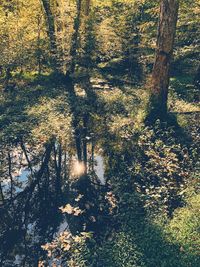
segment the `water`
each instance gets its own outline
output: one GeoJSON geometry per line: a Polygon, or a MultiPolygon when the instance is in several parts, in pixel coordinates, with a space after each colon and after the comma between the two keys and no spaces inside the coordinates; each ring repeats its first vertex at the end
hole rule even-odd
{"type": "MultiPolygon", "coordinates": [[[[30,266],[35,266],[35,263],[43,253],[40,246],[52,241],[52,239],[59,235],[64,231],[70,228],[65,216],[59,211],[59,207],[67,204],[67,187],[66,185],[74,168],[76,169],[76,176],[87,175],[93,175],[98,180],[100,185],[106,185],[104,159],[100,150],[95,148],[92,154],[93,136],[95,136],[95,142],[99,143],[94,132],[92,135],[87,128],[87,136],[81,136],[80,142],[82,146],[82,152],[84,149],[84,143],[86,139],[87,163],[87,173],[82,170],[79,165],[72,164],[73,159],[77,163],[76,147],[70,147],[70,153],[62,149],[61,162],[59,164],[59,151],[60,145],[58,140],[52,149],[50,158],[47,160],[47,164],[41,175],[38,179],[40,173],[47,156],[47,148],[40,145],[35,147],[31,144],[25,143],[32,171],[30,169],[26,158],[20,146],[10,148],[12,168],[11,172],[13,183],[11,187],[11,177],[8,174],[8,166],[4,167],[7,168],[6,174],[1,184],[6,205],[6,212],[2,211],[4,224],[0,225],[0,239],[9,241],[11,244],[8,250],[4,245],[3,250],[5,251],[0,252],[0,260],[2,256],[5,267],[22,267],[22,262],[26,261],[25,266],[29,266],[28,262],[32,262],[30,266]],[[60,171],[62,192],[57,191],[56,182],[59,187],[59,170],[57,169],[61,163],[61,170],[60,171]],[[11,189],[12,187],[14,202],[9,202],[11,189]],[[92,156],[93,158],[93,167],[90,166],[92,156]]],[[[88,106],[86,90],[77,85],[76,90],[77,96],[85,101],[88,106]]],[[[92,80],[93,86],[99,85],[98,90],[105,87],[107,91],[111,87],[106,85],[105,80],[92,80]]]]}
{"type": "MultiPolygon", "coordinates": [[[[13,176],[14,182],[15,184],[14,189],[14,193],[17,194],[23,191],[27,185],[28,183],[28,178],[31,174],[31,173],[26,167],[25,169],[21,169],[17,175],[13,176]]],[[[2,183],[3,194],[6,195],[9,191],[10,193],[11,187],[11,182],[10,180],[6,180],[4,179],[2,183]]]]}
{"type": "Polygon", "coordinates": [[[105,170],[104,167],[104,160],[102,156],[100,155],[96,155],[95,158],[96,163],[94,169],[96,174],[102,185],[105,185],[106,181],[104,175],[105,170]]]}

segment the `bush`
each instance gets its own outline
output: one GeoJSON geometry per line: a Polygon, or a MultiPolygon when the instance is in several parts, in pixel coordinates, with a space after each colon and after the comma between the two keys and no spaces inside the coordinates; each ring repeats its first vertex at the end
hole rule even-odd
{"type": "Polygon", "coordinates": [[[182,144],[178,138],[175,129],[164,124],[162,124],[158,121],[154,127],[149,127],[145,128],[139,139],[139,144],[141,151],[142,157],[135,166],[137,188],[145,198],[147,208],[155,213],[160,212],[167,214],[168,216],[172,216],[173,211],[182,204],[182,192],[189,180],[189,174],[191,166],[191,160],[187,146],[182,144]]]}

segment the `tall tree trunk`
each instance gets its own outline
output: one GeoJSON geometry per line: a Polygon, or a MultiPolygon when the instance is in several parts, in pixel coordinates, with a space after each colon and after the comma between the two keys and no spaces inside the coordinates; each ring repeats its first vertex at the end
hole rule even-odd
{"type": "Polygon", "coordinates": [[[79,30],[81,22],[81,16],[82,0],[77,0],[77,13],[76,17],[74,21],[74,32],[72,37],[70,53],[71,58],[71,62],[70,67],[67,72],[66,74],[67,78],[68,79],[70,75],[74,73],[76,64],[77,51],[78,45],[79,30]]]}
{"type": "Polygon", "coordinates": [[[89,16],[91,3],[91,0],[85,0],[85,15],[88,16],[89,16]]]}
{"type": "Polygon", "coordinates": [[[170,75],[170,64],[172,59],[173,53],[173,48],[176,30],[176,26],[177,22],[179,5],[179,0],[161,0],[160,9],[160,17],[158,31],[157,44],[157,48],[155,61],[153,69],[151,89],[150,104],[150,114],[149,118],[152,120],[160,119],[162,120],[166,118],[167,112],[167,107],[168,91],[170,75]]]}
{"type": "Polygon", "coordinates": [[[50,0],[41,0],[45,13],[46,18],[48,35],[50,43],[51,54],[52,60],[51,64],[55,72],[59,72],[59,71],[58,52],[56,39],[55,22],[54,16],[52,11],[51,9],[50,0]]]}
{"type": "Polygon", "coordinates": [[[40,46],[41,38],[41,21],[42,19],[40,13],[37,18],[37,59],[38,71],[38,75],[41,75],[42,70],[41,57],[41,44],[40,46]]]}

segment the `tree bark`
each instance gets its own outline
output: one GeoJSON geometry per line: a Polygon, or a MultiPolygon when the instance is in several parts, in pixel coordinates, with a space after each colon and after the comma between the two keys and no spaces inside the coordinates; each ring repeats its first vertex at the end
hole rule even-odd
{"type": "Polygon", "coordinates": [[[37,59],[38,71],[38,75],[41,75],[42,70],[41,57],[41,44],[40,46],[41,38],[41,18],[42,20],[40,13],[37,18],[37,59]]]}
{"type": "Polygon", "coordinates": [[[91,0],[85,0],[85,15],[88,16],[89,16],[91,3],[91,0]]]}
{"type": "Polygon", "coordinates": [[[66,74],[66,75],[68,79],[70,75],[74,73],[76,64],[77,51],[78,45],[79,30],[81,22],[81,14],[82,4],[82,0],[77,0],[77,13],[76,17],[74,21],[74,32],[72,36],[71,47],[70,51],[71,61],[70,68],[68,70],[66,74]]]}
{"type": "Polygon", "coordinates": [[[50,43],[51,54],[52,60],[51,64],[55,72],[59,72],[59,71],[58,52],[56,38],[55,21],[54,16],[51,9],[50,0],[41,0],[45,13],[46,20],[47,24],[47,31],[50,43]]]}
{"type": "Polygon", "coordinates": [[[162,120],[166,118],[167,112],[167,108],[168,92],[170,76],[170,66],[173,54],[173,49],[176,30],[176,26],[177,22],[179,5],[179,0],[161,0],[160,9],[160,15],[158,31],[157,42],[157,48],[155,61],[153,69],[152,78],[151,88],[150,105],[150,118],[154,120],[158,119],[162,120]]]}

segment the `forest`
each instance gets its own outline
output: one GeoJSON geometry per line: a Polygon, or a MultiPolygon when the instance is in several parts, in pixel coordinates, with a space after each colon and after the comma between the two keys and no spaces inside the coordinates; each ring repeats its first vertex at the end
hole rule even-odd
{"type": "Polygon", "coordinates": [[[200,267],[200,65],[200,0],[0,0],[0,267],[200,267]]]}

